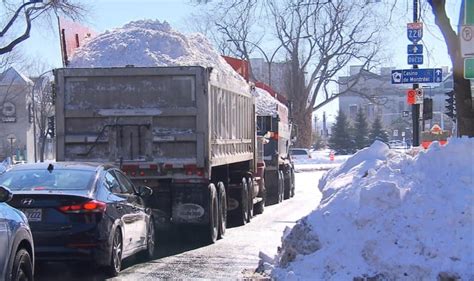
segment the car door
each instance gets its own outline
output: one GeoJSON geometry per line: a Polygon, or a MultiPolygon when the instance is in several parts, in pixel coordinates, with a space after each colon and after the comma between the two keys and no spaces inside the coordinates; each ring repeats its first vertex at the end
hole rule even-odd
{"type": "Polygon", "coordinates": [[[109,200],[113,202],[111,205],[116,211],[118,216],[122,222],[123,230],[123,252],[124,254],[128,252],[133,249],[133,245],[134,220],[132,205],[128,203],[129,198],[129,194],[127,194],[117,178],[113,170],[106,170],[104,178],[104,183],[108,189],[111,193],[109,196],[109,200]]]}
{"type": "Polygon", "coordinates": [[[132,182],[119,170],[115,170],[115,173],[122,187],[127,194],[128,198],[128,202],[131,206],[134,219],[134,230],[133,234],[134,236],[132,240],[133,242],[133,247],[136,248],[146,245],[147,223],[148,217],[144,203],[142,198],[136,194],[135,188],[132,182]]]}
{"type": "Polygon", "coordinates": [[[9,226],[8,217],[8,209],[7,211],[8,206],[4,203],[0,203],[0,279],[4,278],[4,274],[6,273],[7,264],[10,256],[11,246],[9,226]]]}

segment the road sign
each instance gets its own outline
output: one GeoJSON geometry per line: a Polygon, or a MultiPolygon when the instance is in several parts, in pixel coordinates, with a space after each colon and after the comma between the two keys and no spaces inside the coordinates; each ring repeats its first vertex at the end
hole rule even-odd
{"type": "Polygon", "coordinates": [[[414,43],[415,43],[421,40],[423,35],[423,24],[419,22],[414,22],[416,23],[408,23],[407,26],[407,36],[410,41],[414,43]]]}
{"type": "Polygon", "coordinates": [[[461,53],[463,57],[474,57],[474,25],[464,25],[466,26],[462,26],[461,31],[460,41],[461,45],[461,53]]]}
{"type": "Polygon", "coordinates": [[[411,69],[391,70],[391,80],[392,84],[403,84],[426,83],[442,83],[442,69],[438,68],[434,68],[430,69],[411,69]]]}
{"type": "Polygon", "coordinates": [[[423,54],[423,45],[417,44],[408,44],[407,47],[407,54],[411,54],[409,55],[416,54],[423,54]]]}
{"type": "Polygon", "coordinates": [[[423,55],[408,55],[407,59],[407,63],[410,65],[419,65],[423,64],[423,55]]]}
{"type": "Polygon", "coordinates": [[[423,90],[421,89],[416,89],[415,102],[415,104],[423,104],[423,90]]]}
{"type": "Polygon", "coordinates": [[[464,78],[467,79],[474,79],[474,57],[470,58],[465,58],[464,61],[464,78]]]}
{"type": "Polygon", "coordinates": [[[407,91],[407,103],[411,105],[414,104],[415,104],[416,92],[416,91],[417,90],[411,89],[407,91]]]}
{"type": "Polygon", "coordinates": [[[474,0],[465,0],[465,24],[470,25],[474,25],[474,0]]]}

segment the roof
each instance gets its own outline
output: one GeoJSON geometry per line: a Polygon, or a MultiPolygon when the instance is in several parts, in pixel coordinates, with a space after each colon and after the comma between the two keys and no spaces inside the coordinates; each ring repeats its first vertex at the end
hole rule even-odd
{"type": "Polygon", "coordinates": [[[83,162],[43,162],[41,163],[28,163],[15,165],[9,170],[36,170],[47,169],[49,165],[53,165],[54,169],[67,169],[86,170],[95,171],[103,167],[110,168],[114,166],[110,164],[101,163],[83,162]]]}
{"type": "Polygon", "coordinates": [[[9,85],[32,85],[33,83],[31,80],[13,67],[10,67],[2,73],[0,75],[0,85],[9,85]]]}

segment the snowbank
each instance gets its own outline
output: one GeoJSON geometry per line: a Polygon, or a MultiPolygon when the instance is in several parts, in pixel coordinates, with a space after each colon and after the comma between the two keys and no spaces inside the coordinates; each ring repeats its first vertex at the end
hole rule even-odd
{"type": "Polygon", "coordinates": [[[137,67],[168,66],[195,66],[212,67],[211,78],[222,83],[234,83],[228,86],[234,89],[237,85],[249,93],[249,87],[243,78],[237,73],[232,68],[220,55],[203,35],[199,34],[185,35],[175,30],[166,22],[161,22],[157,20],[141,20],[131,22],[120,28],[105,32],[90,40],[76,50],[71,59],[69,67],[79,68],[88,67],[123,67],[129,65],[133,65],[137,67]]]}
{"type": "Polygon", "coordinates": [[[322,201],[317,209],[299,222],[291,231],[287,229],[282,239],[282,248],[272,264],[267,263],[263,266],[275,279],[318,280],[362,280],[369,277],[379,280],[434,280],[451,277],[474,281],[474,227],[473,223],[474,203],[474,138],[451,139],[446,146],[442,147],[435,143],[427,150],[413,157],[407,154],[389,150],[385,144],[377,142],[370,147],[360,151],[339,167],[330,171],[320,180],[319,187],[323,194],[322,201]]]}

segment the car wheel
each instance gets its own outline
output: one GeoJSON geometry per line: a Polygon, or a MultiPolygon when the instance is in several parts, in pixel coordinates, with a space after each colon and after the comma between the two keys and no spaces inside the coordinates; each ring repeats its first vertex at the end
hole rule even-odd
{"type": "Polygon", "coordinates": [[[248,190],[247,183],[245,178],[242,178],[240,190],[239,207],[238,219],[237,220],[238,225],[245,225],[248,220],[248,190]]]}
{"type": "Polygon", "coordinates": [[[289,199],[291,196],[291,175],[289,169],[285,169],[285,171],[282,171],[283,176],[284,194],[284,200],[289,199]]]}
{"type": "Polygon", "coordinates": [[[155,240],[156,242],[154,220],[151,216],[150,219],[148,226],[147,233],[147,248],[141,253],[141,257],[145,260],[149,260],[153,259],[156,247],[155,240]]]}
{"type": "Polygon", "coordinates": [[[111,276],[117,276],[119,273],[121,269],[122,257],[123,243],[122,236],[119,228],[118,227],[115,231],[113,238],[112,245],[112,250],[110,263],[108,267],[107,266],[108,271],[111,276]]]}
{"type": "Polygon", "coordinates": [[[219,221],[218,238],[220,239],[224,237],[226,231],[227,221],[227,201],[225,188],[223,183],[219,182],[217,185],[218,192],[218,196],[219,200],[218,199],[219,215],[218,213],[219,221]]]}
{"type": "Polygon", "coordinates": [[[32,262],[29,252],[24,249],[19,249],[16,254],[15,257],[13,264],[12,273],[12,279],[10,280],[17,281],[28,281],[33,280],[33,269],[32,262]]]}

